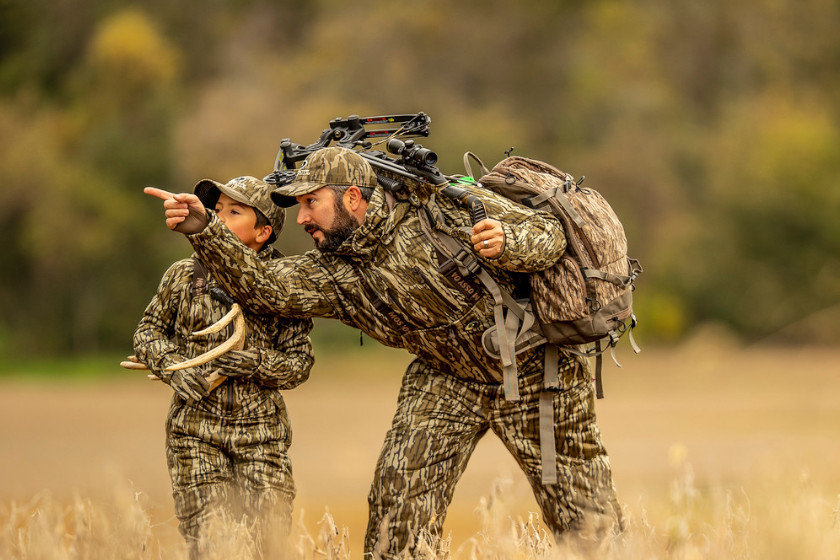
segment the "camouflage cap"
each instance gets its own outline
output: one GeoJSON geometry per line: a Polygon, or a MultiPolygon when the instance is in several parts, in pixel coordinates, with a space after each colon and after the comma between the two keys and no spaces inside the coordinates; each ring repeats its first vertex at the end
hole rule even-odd
{"type": "Polygon", "coordinates": [[[376,174],[370,164],[359,154],[349,149],[340,147],[327,147],[319,150],[309,155],[298,170],[294,179],[287,185],[277,188],[272,194],[272,198],[277,205],[287,207],[296,204],[295,197],[310,193],[327,185],[342,186],[356,186],[373,188],[377,186],[376,174]]]}
{"type": "Polygon", "coordinates": [[[225,185],[209,179],[204,179],[198,182],[194,189],[194,193],[206,208],[214,209],[221,193],[240,203],[250,206],[260,211],[268,220],[273,229],[273,237],[269,239],[270,244],[281,231],[285,220],[285,210],[272,202],[271,193],[272,186],[252,176],[241,176],[231,180],[225,185]]]}

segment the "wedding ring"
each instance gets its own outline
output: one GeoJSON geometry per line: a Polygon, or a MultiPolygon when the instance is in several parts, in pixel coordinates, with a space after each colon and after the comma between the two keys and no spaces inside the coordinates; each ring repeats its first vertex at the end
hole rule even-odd
{"type": "Polygon", "coordinates": [[[488,240],[484,240],[483,243],[485,249],[489,248],[489,242],[488,240]]]}

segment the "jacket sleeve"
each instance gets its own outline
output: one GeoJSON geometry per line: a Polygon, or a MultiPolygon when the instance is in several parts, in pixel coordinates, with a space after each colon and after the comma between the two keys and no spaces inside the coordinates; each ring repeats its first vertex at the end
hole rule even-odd
{"type": "Polygon", "coordinates": [[[309,318],[299,320],[278,320],[276,335],[271,347],[257,348],[260,357],[259,363],[250,379],[266,387],[286,390],[291,389],[305,382],[309,377],[314,360],[309,334],[312,328],[312,322],[309,318]]]}
{"type": "Polygon", "coordinates": [[[213,277],[232,298],[252,313],[294,318],[325,317],[337,317],[334,293],[334,283],[317,262],[306,255],[300,255],[264,261],[259,258],[257,253],[243,244],[216,216],[212,211],[207,211],[211,218],[210,223],[202,232],[187,236],[198,255],[210,270],[213,277]]]}
{"type": "Polygon", "coordinates": [[[142,362],[156,375],[161,376],[166,367],[184,360],[185,358],[177,341],[177,322],[179,303],[184,298],[184,291],[189,289],[192,276],[191,260],[182,260],[172,265],[165,273],[155,294],[146,308],[133,336],[133,345],[136,356],[142,362]]]}
{"type": "MultiPolygon", "coordinates": [[[[505,246],[502,254],[497,259],[487,259],[479,257],[484,264],[514,272],[529,273],[549,268],[558,261],[566,249],[566,239],[561,221],[548,212],[526,208],[487,189],[476,187],[467,187],[484,202],[488,217],[501,222],[505,235],[505,246]]],[[[472,226],[467,213],[453,204],[444,206],[444,215],[462,229],[457,230],[468,247],[472,247],[469,232],[472,226]]]]}

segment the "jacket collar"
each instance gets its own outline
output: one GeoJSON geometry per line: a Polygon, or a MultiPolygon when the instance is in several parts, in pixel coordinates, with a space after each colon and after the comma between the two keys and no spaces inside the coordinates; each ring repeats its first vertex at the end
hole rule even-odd
{"type": "Polygon", "coordinates": [[[369,202],[364,221],[344,243],[337,249],[336,254],[343,255],[358,255],[371,254],[378,246],[389,244],[396,233],[396,227],[411,209],[411,205],[405,201],[395,201],[391,196],[388,201],[383,188],[376,188],[369,202]]]}

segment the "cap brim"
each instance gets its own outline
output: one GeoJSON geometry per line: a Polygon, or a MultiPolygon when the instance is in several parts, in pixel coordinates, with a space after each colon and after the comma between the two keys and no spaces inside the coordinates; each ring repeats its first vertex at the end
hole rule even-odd
{"type": "Polygon", "coordinates": [[[208,179],[203,179],[196,184],[193,190],[194,193],[206,208],[213,209],[215,206],[222,191],[223,185],[215,181],[208,179]]]}
{"type": "Polygon", "coordinates": [[[275,204],[282,207],[289,207],[297,204],[296,197],[304,195],[315,191],[328,185],[320,182],[300,182],[285,185],[274,190],[270,195],[275,204]]]}
{"type": "Polygon", "coordinates": [[[288,208],[297,204],[296,198],[282,195],[275,190],[270,195],[273,202],[278,206],[284,208],[288,208]]]}

